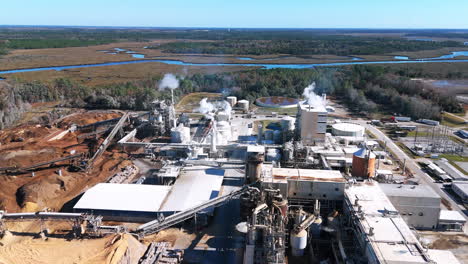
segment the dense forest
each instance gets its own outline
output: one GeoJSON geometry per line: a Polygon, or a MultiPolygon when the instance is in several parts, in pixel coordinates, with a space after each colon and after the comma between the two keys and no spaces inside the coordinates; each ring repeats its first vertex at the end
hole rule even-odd
{"type": "MultiPolygon", "coordinates": [[[[197,74],[190,76],[180,77],[180,87],[173,92],[179,98],[185,94],[192,92],[221,92],[237,96],[254,102],[256,98],[266,96],[275,96],[301,97],[305,87],[315,81],[317,85],[316,92],[320,94],[325,93],[339,99],[355,111],[371,115],[375,113],[400,114],[410,116],[416,119],[421,118],[439,119],[441,110],[452,112],[462,112],[463,110],[456,100],[454,96],[441,92],[430,85],[419,81],[413,81],[393,68],[380,66],[366,66],[362,65],[342,68],[296,69],[255,70],[230,73],[208,74],[197,74]]],[[[10,123],[12,115],[17,117],[18,113],[25,109],[24,104],[29,103],[48,101],[63,101],[65,106],[109,109],[149,110],[150,102],[157,98],[168,99],[170,95],[167,91],[159,91],[155,88],[162,76],[155,76],[145,80],[95,87],[88,87],[71,81],[67,79],[58,79],[50,84],[35,82],[23,82],[19,80],[13,80],[11,86],[3,91],[7,96],[0,97],[0,115],[4,119],[1,123],[10,123]],[[12,109],[12,105],[20,106],[12,109]]]]}
{"type": "MultiPolygon", "coordinates": [[[[167,52],[180,53],[240,54],[260,55],[267,54],[279,54],[310,55],[319,54],[350,55],[381,54],[402,51],[432,50],[447,47],[463,47],[463,42],[451,41],[436,42],[432,41],[410,41],[403,37],[413,34],[428,33],[424,31],[412,30],[400,30],[401,36],[390,36],[370,37],[364,34],[371,33],[375,34],[379,33],[383,34],[396,32],[383,30],[315,29],[160,29],[114,28],[97,28],[23,27],[0,27],[0,55],[6,54],[8,50],[18,49],[57,48],[95,45],[123,41],[148,41],[156,39],[167,39],[184,40],[153,47],[167,52]],[[189,42],[185,40],[209,40],[209,42],[189,42]]],[[[446,32],[446,34],[456,34],[446,32]]]]}
{"type": "Polygon", "coordinates": [[[445,47],[460,47],[464,45],[459,42],[453,41],[436,42],[432,41],[412,41],[396,38],[387,38],[383,37],[379,38],[340,36],[316,36],[315,39],[301,40],[285,40],[281,39],[273,40],[228,40],[212,42],[174,42],[152,47],[149,48],[160,49],[168,53],[207,54],[234,54],[257,55],[283,54],[300,55],[337,55],[341,56],[358,55],[378,55],[404,51],[406,52],[410,51],[429,50],[439,49],[445,47]]]}

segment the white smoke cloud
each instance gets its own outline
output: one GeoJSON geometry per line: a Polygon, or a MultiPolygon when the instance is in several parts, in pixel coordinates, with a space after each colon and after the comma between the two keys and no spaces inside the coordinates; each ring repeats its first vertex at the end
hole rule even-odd
{"type": "Polygon", "coordinates": [[[306,101],[306,103],[312,107],[317,108],[326,106],[326,99],[325,99],[321,96],[317,95],[314,91],[314,90],[316,86],[314,81],[313,83],[308,86],[304,89],[303,96],[305,97],[306,101]]]}
{"type": "Polygon", "coordinates": [[[179,81],[174,74],[165,74],[163,78],[159,83],[159,90],[171,89],[172,90],[177,89],[179,86],[179,81]]]}

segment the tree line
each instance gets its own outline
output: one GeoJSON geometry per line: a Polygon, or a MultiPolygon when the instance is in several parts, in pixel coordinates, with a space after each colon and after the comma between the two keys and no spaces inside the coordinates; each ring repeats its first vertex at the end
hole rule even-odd
{"type": "MultiPolygon", "coordinates": [[[[246,99],[253,103],[257,98],[267,96],[284,96],[298,98],[302,96],[304,88],[312,82],[316,82],[316,94],[325,93],[339,99],[354,111],[367,114],[382,113],[410,116],[416,119],[421,118],[439,119],[441,110],[451,112],[462,112],[463,108],[459,105],[454,96],[441,92],[428,84],[412,80],[389,67],[360,65],[356,66],[338,68],[253,70],[229,73],[205,74],[196,74],[180,78],[180,87],[174,91],[175,96],[179,98],[188,93],[195,92],[220,92],[246,99]]],[[[163,76],[157,75],[151,78],[118,84],[91,87],[63,78],[57,79],[51,83],[31,82],[24,82],[20,80],[13,80],[8,92],[3,92],[11,96],[0,98],[0,111],[3,111],[3,116],[8,115],[8,109],[13,105],[49,101],[63,101],[63,106],[106,109],[149,110],[151,102],[156,99],[170,99],[169,91],[159,91],[156,86],[163,76]]]]}

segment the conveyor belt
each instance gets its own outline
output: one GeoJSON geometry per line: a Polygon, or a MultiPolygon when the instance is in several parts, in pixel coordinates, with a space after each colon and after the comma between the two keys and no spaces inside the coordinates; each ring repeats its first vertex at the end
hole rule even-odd
{"type": "Polygon", "coordinates": [[[145,236],[153,234],[158,232],[171,226],[175,225],[184,221],[192,217],[197,213],[211,207],[215,207],[219,206],[228,201],[247,192],[255,190],[258,191],[258,189],[249,186],[245,186],[241,189],[233,192],[227,195],[221,196],[189,209],[172,215],[166,218],[161,221],[158,219],[152,221],[139,226],[136,231],[141,236],[145,236]]]}

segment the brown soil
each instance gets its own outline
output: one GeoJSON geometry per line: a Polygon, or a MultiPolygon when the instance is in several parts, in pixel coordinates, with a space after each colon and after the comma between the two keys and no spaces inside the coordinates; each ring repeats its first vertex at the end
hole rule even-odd
{"type": "MultiPolygon", "coordinates": [[[[47,208],[54,210],[60,210],[63,205],[93,185],[104,181],[127,163],[122,164],[126,157],[116,151],[108,150],[95,164],[91,173],[67,171],[68,161],[58,163],[53,166],[46,166],[36,169],[34,177],[32,177],[32,172],[22,173],[14,175],[0,175],[0,209],[5,209],[10,212],[27,211],[35,211],[47,208]],[[57,173],[61,169],[62,177],[57,173]]],[[[80,142],[77,138],[79,132],[73,133],[69,132],[55,140],[52,139],[65,130],[55,127],[49,128],[39,125],[22,125],[17,127],[0,131],[0,167],[16,167],[20,168],[70,155],[72,149],[77,153],[89,153],[87,142],[80,142]]],[[[70,123],[85,124],[117,117],[119,113],[103,112],[90,112],[79,115],[74,115],[63,119],[60,126],[67,127],[70,123]]]]}

